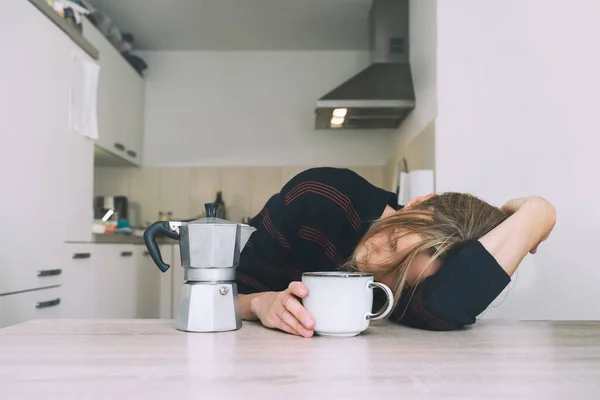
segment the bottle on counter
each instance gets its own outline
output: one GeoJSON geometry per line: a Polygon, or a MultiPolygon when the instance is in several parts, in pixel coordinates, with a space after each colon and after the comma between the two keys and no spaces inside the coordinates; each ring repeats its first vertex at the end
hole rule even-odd
{"type": "Polygon", "coordinates": [[[217,218],[226,219],[226,207],[222,197],[222,192],[218,191],[216,195],[216,199],[215,202],[218,206],[217,211],[217,218]]]}

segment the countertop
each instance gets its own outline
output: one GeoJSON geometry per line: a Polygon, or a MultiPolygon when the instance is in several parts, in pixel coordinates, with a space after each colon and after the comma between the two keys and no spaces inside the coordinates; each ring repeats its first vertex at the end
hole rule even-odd
{"type": "MultiPolygon", "coordinates": [[[[143,238],[143,236],[136,235],[114,234],[92,234],[92,240],[83,242],[79,241],[69,241],[66,243],[83,243],[106,244],[122,244],[145,245],[143,238]]],[[[160,245],[176,245],[179,243],[177,241],[170,239],[166,237],[157,237],[156,242],[160,245]]]]}
{"type": "Polygon", "coordinates": [[[385,323],[371,327],[362,335],[352,338],[317,337],[306,339],[263,328],[259,324],[245,321],[241,330],[222,333],[185,333],[176,331],[169,320],[38,320],[0,330],[0,399],[7,399],[177,399],[410,399],[598,399],[600,388],[600,322],[499,322],[481,321],[469,330],[450,332],[427,332],[385,323]]]}
{"type": "MultiPolygon", "coordinates": [[[[92,241],[94,243],[119,244],[137,244],[141,245],[145,244],[144,241],[143,236],[135,235],[113,234],[93,234],[92,241]]],[[[178,244],[178,242],[174,240],[164,237],[157,237],[156,240],[158,244],[178,244]]]]}

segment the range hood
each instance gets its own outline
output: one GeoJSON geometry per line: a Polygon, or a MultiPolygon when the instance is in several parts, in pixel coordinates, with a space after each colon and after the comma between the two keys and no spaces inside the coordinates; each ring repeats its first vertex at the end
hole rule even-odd
{"type": "Polygon", "coordinates": [[[315,129],[396,129],[416,105],[409,59],[409,0],[374,0],[370,13],[371,65],[329,92],[319,99],[315,111],[316,116],[315,129]]]}

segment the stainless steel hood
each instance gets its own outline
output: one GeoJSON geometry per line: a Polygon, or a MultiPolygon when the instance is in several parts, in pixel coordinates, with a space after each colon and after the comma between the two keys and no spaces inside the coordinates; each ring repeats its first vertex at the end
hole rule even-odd
{"type": "Polygon", "coordinates": [[[409,0],[373,0],[370,16],[371,65],[326,94],[317,101],[315,129],[396,129],[415,106],[415,97],[409,59],[409,0]]]}

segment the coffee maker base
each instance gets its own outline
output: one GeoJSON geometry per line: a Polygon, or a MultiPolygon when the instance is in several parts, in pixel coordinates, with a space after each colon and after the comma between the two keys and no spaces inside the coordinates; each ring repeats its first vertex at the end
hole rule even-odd
{"type": "Polygon", "coordinates": [[[188,332],[220,332],[236,330],[241,328],[242,324],[241,316],[239,312],[237,286],[235,282],[185,282],[182,287],[180,304],[176,318],[176,329],[188,332]]]}

